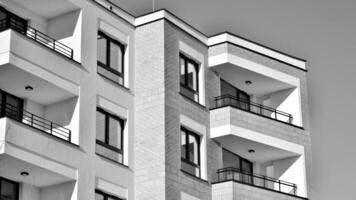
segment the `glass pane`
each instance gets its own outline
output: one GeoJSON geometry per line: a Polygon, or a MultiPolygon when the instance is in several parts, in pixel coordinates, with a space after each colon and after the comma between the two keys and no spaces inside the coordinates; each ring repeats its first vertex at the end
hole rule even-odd
{"type": "MultiPolygon", "coordinates": [[[[6,14],[5,12],[1,11],[0,12],[0,20],[5,20],[7,15],[6,14]]],[[[4,26],[5,24],[4,25],[5,22],[4,21],[0,21],[0,27],[4,26]]]]}
{"type": "Polygon", "coordinates": [[[0,193],[1,200],[17,200],[17,186],[16,184],[5,180],[1,180],[1,184],[0,193]]]}
{"type": "Polygon", "coordinates": [[[101,194],[95,193],[95,200],[104,200],[104,196],[101,194]]]}
{"type": "Polygon", "coordinates": [[[106,54],[107,42],[106,38],[105,38],[100,35],[98,35],[97,46],[97,59],[99,62],[105,64],[103,65],[107,65],[106,60],[106,54]]]}
{"type": "Polygon", "coordinates": [[[114,43],[110,43],[110,67],[119,72],[122,73],[122,65],[123,53],[118,45],[114,43]]]}
{"type": "Polygon", "coordinates": [[[189,161],[193,162],[194,163],[196,164],[200,163],[198,161],[199,158],[198,157],[198,142],[196,138],[197,137],[195,137],[191,135],[189,135],[189,141],[188,139],[189,143],[189,161]]]}
{"type": "Polygon", "coordinates": [[[180,58],[180,83],[184,85],[185,83],[185,60],[182,58],[180,58]]]}
{"type": "Polygon", "coordinates": [[[188,63],[188,86],[189,88],[195,90],[193,91],[197,91],[197,84],[198,76],[195,65],[191,64],[193,63],[188,63]]]}
{"type": "Polygon", "coordinates": [[[186,134],[182,129],[181,132],[181,158],[186,159],[187,159],[186,156],[186,134]]]}
{"type": "Polygon", "coordinates": [[[22,101],[19,99],[9,95],[6,95],[6,115],[9,117],[17,119],[21,119],[21,110],[20,110],[22,107],[22,101]]]}
{"type": "Polygon", "coordinates": [[[96,113],[96,139],[101,141],[105,142],[105,115],[102,113],[98,111],[96,113]]]}
{"type": "Polygon", "coordinates": [[[109,145],[116,147],[119,149],[121,149],[121,142],[122,128],[120,123],[117,119],[111,118],[109,118],[109,145]]]}
{"type": "Polygon", "coordinates": [[[247,110],[249,110],[249,98],[248,94],[247,94],[244,92],[240,91],[239,93],[240,107],[241,108],[247,110]]]}
{"type": "Polygon", "coordinates": [[[231,85],[229,84],[225,81],[221,79],[220,87],[221,89],[221,95],[230,95],[236,97],[237,97],[237,89],[231,85]]]}
{"type": "Polygon", "coordinates": [[[224,149],[223,152],[223,168],[233,167],[234,168],[240,169],[240,157],[224,149]]]}

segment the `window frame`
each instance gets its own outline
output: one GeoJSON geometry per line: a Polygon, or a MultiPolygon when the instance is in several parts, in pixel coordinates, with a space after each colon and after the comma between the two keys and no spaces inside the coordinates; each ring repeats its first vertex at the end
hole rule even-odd
{"type": "Polygon", "coordinates": [[[96,189],[95,190],[95,194],[99,194],[103,196],[104,198],[104,200],[108,200],[108,198],[114,199],[117,200],[125,200],[121,198],[120,198],[104,192],[102,190],[96,189]]]}
{"type": "MultiPolygon", "coordinates": [[[[105,116],[105,122],[104,129],[105,127],[104,134],[104,140],[106,141],[102,141],[98,139],[97,138],[97,134],[96,137],[96,144],[100,145],[108,149],[118,153],[121,154],[122,158],[122,162],[118,162],[124,164],[124,134],[125,124],[125,120],[99,107],[96,108],[97,112],[99,112],[105,116]],[[120,143],[121,148],[116,147],[112,145],[110,145],[110,132],[109,128],[110,124],[110,118],[117,120],[120,124],[121,128],[120,143]]],[[[105,157],[105,156],[100,154],[100,155],[105,157]]]]}
{"type": "MultiPolygon", "coordinates": [[[[99,29],[97,36],[99,37],[100,36],[106,39],[106,52],[105,54],[106,58],[106,62],[105,64],[99,61],[98,58],[98,54],[97,57],[97,65],[110,72],[118,76],[122,79],[122,84],[119,83],[119,82],[112,80],[116,83],[120,85],[125,85],[125,57],[126,45],[123,44],[117,40],[113,38],[104,32],[100,30],[99,29]],[[122,56],[121,63],[121,72],[120,72],[112,67],[110,66],[111,56],[110,50],[111,46],[111,43],[117,44],[121,51],[121,58],[122,56]]],[[[101,75],[110,80],[110,78],[98,72],[101,75]]],[[[97,39],[98,42],[98,37],[97,39]]]]}
{"type": "Polygon", "coordinates": [[[16,194],[15,200],[19,200],[20,192],[20,185],[19,183],[9,179],[2,177],[0,177],[0,196],[1,194],[1,188],[2,180],[4,180],[11,183],[15,185],[15,191],[16,189],[15,194],[16,192],[15,196],[16,194]]]}
{"type": "MultiPolygon", "coordinates": [[[[179,55],[179,79],[180,87],[182,87],[191,92],[193,92],[194,95],[197,95],[197,100],[193,99],[189,97],[187,97],[191,99],[194,101],[199,102],[199,68],[200,64],[196,61],[190,58],[184,54],[180,52],[179,55]],[[194,88],[189,87],[188,78],[188,64],[192,64],[195,68],[196,72],[196,90],[192,89],[194,88]],[[184,61],[184,83],[181,82],[182,73],[181,68],[181,62],[182,58],[184,61]]],[[[186,96],[185,94],[184,96],[186,96]]]]}
{"type": "MultiPolygon", "coordinates": [[[[183,126],[181,126],[180,131],[180,138],[182,139],[182,131],[186,132],[185,133],[185,140],[186,144],[185,151],[185,158],[183,158],[181,154],[181,161],[186,163],[187,164],[199,169],[199,176],[196,177],[202,178],[201,177],[201,153],[200,149],[201,145],[201,136],[198,134],[192,131],[191,131],[183,126]],[[197,149],[198,163],[193,163],[195,162],[190,161],[189,150],[189,136],[193,136],[196,139],[197,143],[197,149]]],[[[186,171],[183,169],[181,169],[185,172],[190,174],[194,176],[196,176],[196,175],[186,171]]],[[[181,142],[180,144],[181,148],[181,153],[182,151],[182,140],[181,142]]]]}
{"type": "MultiPolygon", "coordinates": [[[[239,108],[250,111],[251,98],[249,94],[246,92],[242,90],[241,90],[225,80],[221,78],[220,81],[227,85],[228,85],[234,89],[235,89],[235,97],[239,100],[238,105],[239,108]],[[248,100],[246,101],[242,100],[241,98],[240,100],[240,96],[241,94],[247,97],[248,100]],[[245,108],[244,109],[243,104],[246,104],[247,106],[247,108],[245,108]],[[242,102],[240,101],[244,101],[245,102],[242,102]]],[[[222,89],[220,85],[220,87],[220,92],[222,89]]]]}
{"type": "Polygon", "coordinates": [[[253,162],[252,162],[249,160],[229,150],[225,148],[221,148],[224,150],[222,151],[225,151],[234,155],[235,156],[239,158],[239,162],[240,168],[238,168],[239,170],[249,173],[253,174],[253,162]],[[251,170],[250,172],[243,170],[242,169],[242,162],[245,162],[249,164],[250,166],[250,170],[251,170]]]}
{"type": "Polygon", "coordinates": [[[8,99],[5,97],[9,96],[19,101],[20,105],[17,109],[18,115],[17,119],[15,120],[22,121],[23,115],[24,100],[23,99],[9,93],[5,91],[0,89],[1,96],[0,113],[0,118],[6,116],[6,105],[8,104],[6,99],[8,99]]]}

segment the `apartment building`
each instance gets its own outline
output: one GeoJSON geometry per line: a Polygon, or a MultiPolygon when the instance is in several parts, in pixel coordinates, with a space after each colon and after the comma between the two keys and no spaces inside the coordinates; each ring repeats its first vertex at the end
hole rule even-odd
{"type": "Polygon", "coordinates": [[[133,16],[106,0],[0,0],[0,200],[7,200],[227,200],[289,200],[310,198],[311,182],[311,148],[306,81],[306,61],[286,54],[227,32],[211,36],[205,35],[167,10],[161,10],[137,17],[133,16]]]}

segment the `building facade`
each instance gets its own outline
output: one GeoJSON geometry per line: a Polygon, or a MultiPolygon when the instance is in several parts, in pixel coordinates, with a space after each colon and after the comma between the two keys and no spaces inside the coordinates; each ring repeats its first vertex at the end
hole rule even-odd
{"type": "Polygon", "coordinates": [[[227,32],[208,37],[167,10],[161,10],[137,17],[133,16],[106,0],[2,0],[0,5],[0,200],[146,200],[255,200],[266,199],[289,200],[310,198],[311,182],[311,148],[306,80],[306,61],[286,54],[227,32]]]}

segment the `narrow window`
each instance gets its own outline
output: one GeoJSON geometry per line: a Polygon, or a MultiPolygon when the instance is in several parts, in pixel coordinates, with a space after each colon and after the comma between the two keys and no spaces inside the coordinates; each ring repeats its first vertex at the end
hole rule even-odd
{"type": "Polygon", "coordinates": [[[197,102],[199,101],[199,81],[198,77],[199,71],[199,67],[198,63],[182,54],[180,54],[180,87],[180,92],[185,96],[197,102]]]}
{"type": "Polygon", "coordinates": [[[0,177],[0,199],[3,200],[18,200],[19,196],[19,184],[16,182],[0,177]]]}
{"type": "Polygon", "coordinates": [[[183,127],[181,127],[181,159],[182,163],[181,166],[182,170],[188,173],[198,177],[201,177],[200,168],[200,136],[194,132],[190,131],[183,127]]]}
{"type": "Polygon", "coordinates": [[[98,73],[108,79],[120,85],[124,85],[124,63],[125,45],[114,39],[103,32],[99,30],[97,38],[97,55],[98,73]]]}
{"type": "Polygon", "coordinates": [[[100,108],[97,108],[96,119],[96,153],[114,161],[121,163],[123,163],[123,140],[124,124],[124,120],[100,108]]]}
{"type": "Polygon", "coordinates": [[[106,193],[100,190],[95,190],[95,200],[123,200],[123,199],[116,197],[112,195],[106,193]]]}
{"type": "Polygon", "coordinates": [[[4,91],[0,90],[0,117],[5,117],[5,116],[10,118],[13,119],[20,121],[22,120],[22,119],[23,99],[19,98],[4,91]]]}

